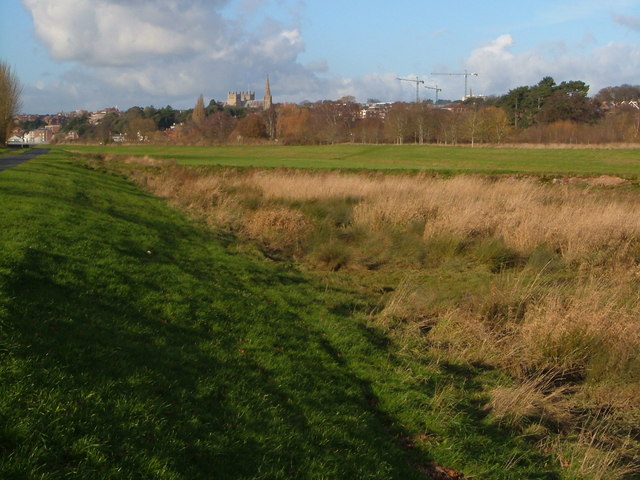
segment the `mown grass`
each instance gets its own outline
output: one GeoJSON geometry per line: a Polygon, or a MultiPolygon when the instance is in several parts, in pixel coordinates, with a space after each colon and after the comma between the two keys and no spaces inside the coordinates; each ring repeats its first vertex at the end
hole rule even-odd
{"type": "Polygon", "coordinates": [[[402,354],[381,330],[353,317],[353,312],[371,308],[342,283],[316,284],[290,266],[266,261],[229,235],[201,227],[99,163],[74,160],[58,151],[0,173],[0,372],[0,477],[8,479],[101,478],[403,478],[424,478],[432,459],[479,478],[558,478],[555,463],[527,442],[487,419],[481,407],[487,399],[484,387],[495,374],[470,367],[434,368],[433,364],[402,354]]]}
{"type": "Polygon", "coordinates": [[[0,156],[18,154],[25,150],[22,149],[17,149],[5,147],[0,147],[0,156]]]}
{"type": "MultiPolygon", "coordinates": [[[[640,418],[640,365],[637,352],[640,347],[640,302],[637,291],[640,250],[640,216],[635,208],[639,196],[635,184],[613,187],[545,182],[534,178],[461,176],[443,179],[431,176],[282,170],[206,169],[159,165],[157,161],[129,158],[124,168],[146,188],[212,225],[243,235],[277,257],[295,259],[318,274],[329,285],[337,281],[368,293],[369,309],[355,306],[350,310],[370,328],[392,341],[401,358],[421,361],[439,371],[475,372],[477,386],[489,394],[483,406],[496,424],[507,426],[539,442],[539,448],[554,452],[565,471],[565,478],[636,478],[640,463],[637,425],[640,418]],[[502,375],[488,376],[496,368],[502,375]]],[[[429,408],[455,418],[458,386],[449,378],[430,399],[429,408]]]]}
{"type": "Polygon", "coordinates": [[[637,177],[640,173],[637,149],[562,148],[480,148],[420,145],[342,145],[320,146],[228,146],[208,147],[186,146],[116,146],[103,146],[60,146],[63,148],[86,153],[104,153],[120,155],[148,156],[161,159],[171,159],[182,165],[225,166],[247,167],[378,170],[423,170],[444,173],[453,172],[502,173],[564,175],[588,175],[601,174],[637,177]]]}

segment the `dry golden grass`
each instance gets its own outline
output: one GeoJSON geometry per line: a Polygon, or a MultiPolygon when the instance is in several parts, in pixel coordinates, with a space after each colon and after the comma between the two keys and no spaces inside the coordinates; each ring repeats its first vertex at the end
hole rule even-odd
{"type": "Polygon", "coordinates": [[[635,203],[624,197],[610,199],[605,192],[565,185],[543,184],[536,179],[519,179],[509,178],[494,180],[478,177],[460,176],[449,179],[440,179],[423,176],[393,176],[279,171],[201,175],[184,168],[172,168],[157,176],[149,174],[144,183],[162,197],[188,197],[187,203],[200,208],[218,207],[212,199],[220,200],[223,186],[226,191],[247,191],[258,192],[265,202],[281,201],[300,202],[328,199],[354,199],[357,203],[353,210],[353,224],[370,229],[376,229],[424,222],[424,239],[445,233],[463,238],[494,237],[502,239],[509,248],[525,253],[542,244],[558,250],[567,260],[575,260],[587,253],[602,249],[624,251],[640,238],[640,212],[635,203]]]}
{"type": "Polygon", "coordinates": [[[550,293],[536,305],[530,305],[514,342],[518,345],[521,362],[541,370],[553,369],[584,374],[594,381],[618,376],[626,372],[640,351],[640,300],[637,292],[631,292],[632,284],[617,281],[611,286],[612,279],[608,278],[604,280],[592,280],[578,288],[573,294],[550,293]]]}
{"type": "Polygon", "coordinates": [[[520,179],[508,178],[497,180],[466,176],[458,176],[451,179],[439,179],[426,176],[405,176],[359,175],[335,173],[281,172],[258,172],[247,177],[246,184],[258,190],[269,200],[309,201],[333,198],[353,198],[359,201],[353,211],[353,223],[372,229],[383,228],[392,225],[405,225],[417,221],[425,222],[424,238],[446,233],[463,237],[493,236],[504,239],[507,246],[521,252],[526,252],[542,244],[559,249],[567,259],[572,260],[584,254],[601,248],[624,249],[632,242],[640,238],[640,209],[626,199],[607,199],[607,195],[566,185],[543,184],[537,179],[520,179]]]}
{"type": "Polygon", "coordinates": [[[296,209],[284,206],[278,206],[271,208],[257,210],[249,213],[244,217],[242,222],[243,230],[250,238],[256,240],[274,250],[285,250],[295,253],[301,250],[303,241],[305,236],[309,231],[309,224],[302,212],[296,209]]]}
{"type": "Polygon", "coordinates": [[[195,171],[180,166],[168,168],[156,170],[143,170],[131,172],[135,179],[158,196],[165,199],[213,225],[220,226],[225,225],[235,229],[243,216],[237,195],[229,194],[241,185],[234,181],[234,175],[202,175],[195,171]]]}
{"type": "Polygon", "coordinates": [[[498,277],[486,296],[473,299],[451,310],[439,321],[431,335],[431,341],[445,349],[455,358],[466,361],[487,363],[507,369],[516,377],[525,377],[530,372],[554,372],[558,375],[588,377],[593,381],[619,377],[637,360],[640,349],[640,298],[636,290],[635,272],[618,272],[599,279],[590,279],[571,288],[552,288],[505,279],[506,273],[498,277]]]}
{"type": "Polygon", "coordinates": [[[552,448],[557,453],[560,464],[572,473],[572,478],[579,478],[599,480],[623,480],[639,478],[640,468],[637,463],[630,462],[626,459],[638,457],[637,445],[628,437],[622,437],[614,431],[607,411],[604,410],[587,418],[579,429],[575,437],[575,441],[561,445],[556,441],[552,448]]]}
{"type": "MultiPolygon", "coordinates": [[[[542,374],[512,386],[499,386],[490,391],[490,400],[486,407],[491,411],[491,416],[499,422],[529,430],[532,421],[537,427],[565,428],[575,420],[569,412],[569,401],[565,395],[566,387],[555,387],[553,383],[554,379],[551,375],[542,374]]],[[[538,428],[534,431],[543,431],[538,428]]]]}

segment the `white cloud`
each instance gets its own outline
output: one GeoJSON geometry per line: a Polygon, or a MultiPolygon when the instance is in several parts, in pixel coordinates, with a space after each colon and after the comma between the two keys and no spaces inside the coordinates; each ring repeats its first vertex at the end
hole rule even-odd
{"type": "MultiPolygon", "coordinates": [[[[273,90],[278,91],[278,79],[294,76],[309,84],[315,74],[298,63],[298,56],[305,49],[302,35],[296,25],[286,25],[266,17],[249,19],[250,15],[263,15],[258,7],[263,1],[252,1],[252,9],[242,11],[242,18],[231,19],[222,14],[230,0],[22,0],[33,17],[36,33],[55,59],[74,62],[75,67],[62,78],[47,84],[50,91],[60,99],[61,108],[67,108],[71,102],[79,102],[79,106],[101,102],[106,106],[113,103],[178,102],[193,96],[193,103],[199,92],[222,100],[228,90],[252,88],[261,90],[266,75],[271,74],[273,90]],[[259,24],[258,28],[244,28],[244,24],[259,24]],[[80,93],[92,96],[82,100],[80,93]]],[[[25,93],[25,103],[29,103],[29,94],[25,93]]]]}
{"type": "Polygon", "coordinates": [[[533,85],[546,76],[551,76],[558,82],[566,80],[582,80],[591,86],[590,94],[594,94],[603,87],[628,83],[637,83],[637,72],[640,68],[640,46],[614,42],[584,52],[584,45],[577,46],[575,50],[562,42],[549,43],[524,52],[514,53],[513,49],[515,42],[511,35],[505,34],[474,50],[465,63],[469,70],[480,74],[473,79],[475,93],[488,94],[502,94],[513,88],[524,85],[533,85]]]}
{"type": "Polygon", "coordinates": [[[225,46],[220,44],[225,35],[223,20],[211,8],[214,4],[223,5],[223,1],[211,2],[207,8],[204,3],[180,0],[144,0],[133,2],[124,2],[113,0],[22,0],[33,16],[37,35],[49,48],[54,58],[58,60],[72,60],[95,66],[114,65],[132,65],[153,55],[182,55],[195,53],[205,48],[216,50],[225,46]]]}
{"type": "Polygon", "coordinates": [[[256,58],[269,59],[276,63],[280,63],[290,61],[295,61],[298,55],[304,48],[304,42],[301,36],[300,31],[296,29],[284,30],[256,39],[253,45],[252,51],[256,58]]]}

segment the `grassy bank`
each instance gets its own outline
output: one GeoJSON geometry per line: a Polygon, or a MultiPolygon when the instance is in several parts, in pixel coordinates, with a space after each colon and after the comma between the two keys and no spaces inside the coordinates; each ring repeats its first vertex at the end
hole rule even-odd
{"type": "Polygon", "coordinates": [[[149,156],[154,158],[174,160],[181,165],[306,168],[321,169],[409,170],[422,170],[440,172],[510,173],[525,174],[529,173],[553,175],[597,175],[601,174],[637,177],[640,173],[640,164],[637,160],[639,150],[621,149],[493,148],[480,148],[422,145],[342,145],[320,146],[223,146],[217,147],[129,145],[123,146],[63,146],[59,147],[86,153],[105,153],[121,155],[149,156]]]}
{"type": "Polygon", "coordinates": [[[477,368],[440,365],[407,355],[380,330],[353,313],[370,309],[365,300],[335,281],[318,283],[282,264],[267,261],[229,235],[197,225],[98,162],[76,161],[57,151],[0,174],[0,204],[0,234],[0,477],[5,478],[165,478],[423,478],[435,468],[431,461],[452,466],[478,478],[557,478],[558,463],[509,429],[489,420],[482,408],[488,399],[484,387],[496,374],[477,368]]]}
{"type": "MultiPolygon", "coordinates": [[[[640,366],[638,362],[640,303],[637,292],[640,245],[640,216],[636,210],[639,192],[632,183],[609,188],[593,183],[547,182],[532,178],[494,178],[459,176],[447,179],[417,176],[287,170],[211,170],[159,165],[157,161],[129,159],[123,168],[148,189],[214,226],[249,238],[274,257],[298,260],[329,285],[356,285],[369,303],[350,309],[370,329],[391,340],[401,358],[411,362],[422,361],[439,372],[453,367],[466,372],[485,372],[475,379],[488,396],[480,407],[496,425],[505,426],[538,443],[540,450],[554,451],[568,478],[632,478],[639,463],[637,425],[640,418],[640,366]]],[[[457,387],[445,381],[445,392],[434,396],[443,402],[435,410],[446,411],[457,387]]]]}

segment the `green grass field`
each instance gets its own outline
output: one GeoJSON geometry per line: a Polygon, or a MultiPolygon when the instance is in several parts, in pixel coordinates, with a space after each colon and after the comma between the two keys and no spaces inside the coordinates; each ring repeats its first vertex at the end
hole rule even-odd
{"type": "Polygon", "coordinates": [[[87,153],[105,153],[123,155],[148,156],[161,159],[172,159],[183,165],[211,165],[249,167],[401,170],[423,170],[447,173],[461,172],[566,175],[596,175],[603,174],[636,177],[640,174],[640,150],[624,149],[575,149],[475,148],[465,147],[406,145],[402,146],[384,145],[283,146],[231,146],[209,147],[179,146],[62,146],[58,148],[87,153]]]}
{"type": "MultiPolygon", "coordinates": [[[[59,149],[0,174],[0,392],[0,479],[110,478],[202,479],[369,478],[425,478],[425,465],[432,460],[457,468],[476,479],[558,478],[554,460],[485,419],[483,387],[496,373],[454,368],[437,371],[421,360],[401,355],[390,341],[350,315],[362,306],[352,291],[320,285],[290,266],[267,261],[232,237],[209,231],[111,171],[71,157],[59,149]],[[453,387],[445,399],[438,395],[444,384],[453,387]],[[438,402],[447,408],[433,409],[438,402]]],[[[183,154],[183,161],[205,161],[215,149],[166,149],[165,158],[183,154]]],[[[243,150],[221,149],[232,162],[243,150]]],[[[145,147],[153,157],[163,150],[145,147]]],[[[272,162],[276,165],[278,148],[273,150],[272,162]]]]}
{"type": "Polygon", "coordinates": [[[20,150],[17,150],[12,148],[4,147],[0,147],[0,156],[10,155],[20,153],[20,150]]]}

